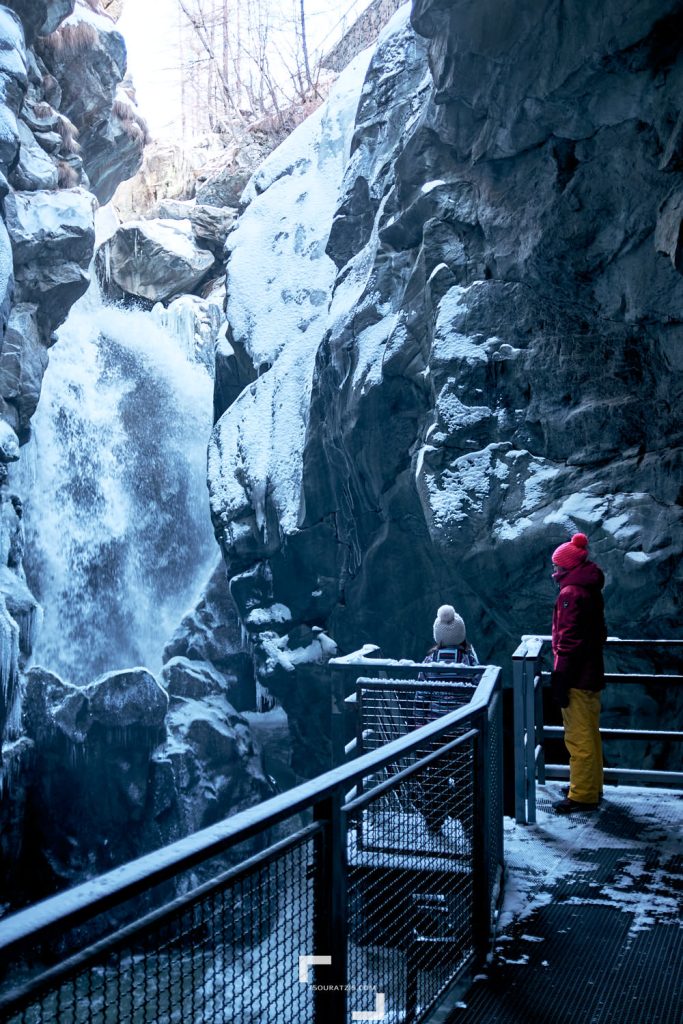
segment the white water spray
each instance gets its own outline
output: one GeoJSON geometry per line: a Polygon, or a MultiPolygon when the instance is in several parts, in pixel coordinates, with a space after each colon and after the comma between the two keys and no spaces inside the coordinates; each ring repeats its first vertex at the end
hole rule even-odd
{"type": "Polygon", "coordinates": [[[193,357],[186,342],[151,313],[103,304],[94,283],[60,330],[58,344],[52,349],[34,425],[32,481],[26,499],[27,571],[30,583],[44,609],[44,622],[33,659],[74,683],[87,682],[104,671],[139,665],[158,671],[163,646],[198,596],[216,560],[216,546],[210,522],[206,484],[206,447],[211,426],[212,382],[205,363],[193,357]]]}

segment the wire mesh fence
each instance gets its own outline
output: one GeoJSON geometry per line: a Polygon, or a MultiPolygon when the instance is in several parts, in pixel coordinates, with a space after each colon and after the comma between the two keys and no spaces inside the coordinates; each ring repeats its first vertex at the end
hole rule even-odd
{"type": "Polygon", "coordinates": [[[16,1024],[300,1024],[343,1024],[354,1019],[417,1022],[481,950],[481,935],[489,932],[494,881],[502,860],[502,804],[500,787],[500,670],[486,668],[477,687],[434,684],[456,709],[417,729],[416,688],[426,684],[416,680],[402,688],[389,679],[372,691],[378,699],[365,705],[386,740],[353,761],[168,848],[0,922],[0,955],[16,988],[0,988],[0,1020],[16,1024]],[[155,885],[167,894],[172,884],[183,894],[153,909],[155,885]],[[92,925],[103,918],[112,924],[104,938],[92,925]],[[68,931],[76,936],[72,948],[63,939],[68,931]],[[48,954],[56,936],[59,954],[48,954]],[[188,887],[187,878],[203,880],[188,887]]]}
{"type": "Polygon", "coordinates": [[[470,732],[441,752],[422,748],[425,756],[353,802],[345,809],[348,834],[349,940],[348,955],[349,977],[353,983],[349,1011],[376,1011],[379,995],[385,1019],[412,1020],[420,1017],[473,954],[473,890],[474,778],[473,767],[474,733],[470,732]],[[405,797],[399,811],[393,799],[399,786],[405,797]]]}
{"type": "Polygon", "coordinates": [[[296,1024],[311,1018],[311,989],[298,982],[297,965],[301,951],[312,949],[315,839],[322,826],[310,826],[192,893],[90,948],[82,958],[78,956],[43,976],[43,991],[26,1000],[21,1009],[2,1018],[13,1024],[113,1024],[147,1022],[163,1024],[222,1024],[226,1022],[296,1024]]]}
{"type": "Polygon", "coordinates": [[[476,681],[471,676],[465,679],[441,680],[359,679],[357,683],[357,749],[359,753],[377,748],[469,703],[476,691],[476,681]]]}

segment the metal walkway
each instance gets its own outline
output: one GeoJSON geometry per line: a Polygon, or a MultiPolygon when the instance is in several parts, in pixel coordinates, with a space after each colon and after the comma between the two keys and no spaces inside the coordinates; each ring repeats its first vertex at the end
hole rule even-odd
{"type": "Polygon", "coordinates": [[[683,1024],[683,794],[668,790],[608,787],[599,811],[562,818],[552,813],[550,804],[561,796],[559,783],[538,787],[538,822],[534,825],[517,825],[506,819],[505,854],[507,872],[505,896],[493,952],[468,993],[433,1019],[450,1024],[683,1024]]]}

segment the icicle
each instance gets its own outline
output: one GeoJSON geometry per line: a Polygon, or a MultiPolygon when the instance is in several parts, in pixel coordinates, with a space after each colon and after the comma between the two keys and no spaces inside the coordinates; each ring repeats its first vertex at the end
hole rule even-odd
{"type": "Polygon", "coordinates": [[[263,713],[270,711],[280,706],[278,701],[260,681],[256,679],[256,708],[258,712],[263,713]]]}
{"type": "Polygon", "coordinates": [[[21,731],[21,723],[23,692],[23,683],[19,671],[19,646],[20,628],[7,611],[4,601],[0,607],[0,688],[5,717],[2,726],[2,741],[17,739],[21,731]]]}

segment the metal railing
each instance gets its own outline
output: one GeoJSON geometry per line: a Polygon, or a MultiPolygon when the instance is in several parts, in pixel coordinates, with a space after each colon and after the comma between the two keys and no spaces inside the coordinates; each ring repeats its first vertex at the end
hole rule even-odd
{"type": "Polygon", "coordinates": [[[494,911],[492,896],[502,863],[500,668],[486,667],[466,705],[310,781],[165,848],[0,921],[0,962],[5,975],[0,995],[0,1019],[17,1024],[95,1024],[210,1024],[299,1024],[367,1019],[419,1022],[487,953],[494,911]],[[438,834],[429,830],[424,808],[445,799],[449,817],[438,834]]]}
{"type": "MultiPolygon", "coordinates": [[[[525,635],[513,655],[513,717],[515,784],[515,816],[517,823],[536,823],[536,782],[545,783],[546,779],[569,779],[569,766],[561,764],[545,764],[545,741],[563,736],[563,727],[544,724],[543,690],[550,682],[550,672],[543,669],[544,655],[550,651],[551,637],[525,635]]],[[[666,771],[640,768],[606,767],[604,773],[605,781],[668,787],[683,787],[683,771],[666,771]]],[[[658,649],[683,655],[683,640],[632,640],[609,637],[605,646],[606,652],[631,651],[646,657],[658,649]]],[[[676,742],[683,740],[683,732],[675,730],[600,728],[600,735],[605,740],[676,742]]],[[[683,675],[666,673],[608,673],[604,676],[607,686],[614,684],[654,686],[661,688],[683,684],[683,675]]]]}

